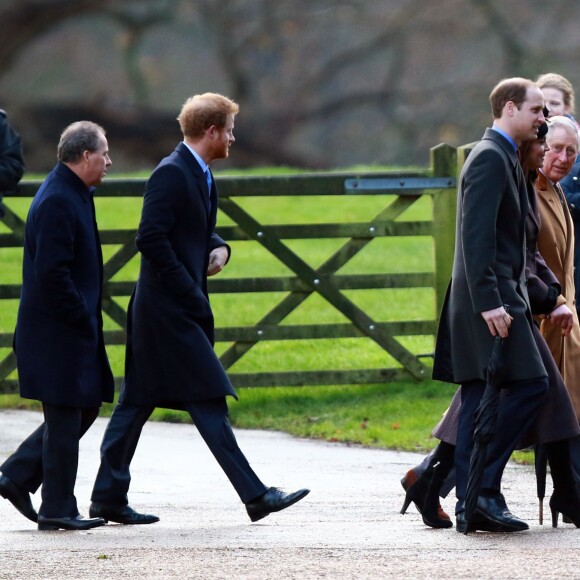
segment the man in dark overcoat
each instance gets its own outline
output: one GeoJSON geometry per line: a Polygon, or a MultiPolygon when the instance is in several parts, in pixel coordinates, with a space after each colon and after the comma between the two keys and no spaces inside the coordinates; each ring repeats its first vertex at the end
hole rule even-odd
{"type": "Polygon", "coordinates": [[[304,489],[289,494],[265,486],[256,475],[238,446],[229,422],[226,396],[237,396],[214,350],[214,322],[207,289],[207,277],[219,273],[228,261],[231,248],[214,232],[218,203],[218,193],[208,164],[217,159],[226,158],[233,141],[234,118],[238,111],[238,105],[220,94],[207,93],[191,97],[184,105],[178,118],[185,139],[171,155],[162,160],[147,182],[141,219],[136,240],[141,256],[140,274],[129,306],[125,377],[119,400],[105,433],[101,448],[101,465],[94,485],[90,514],[123,524],[146,524],[159,521],[156,515],[138,513],[129,506],[127,495],[130,483],[130,466],[143,426],[156,407],[182,409],[188,412],[201,435],[234,487],[253,521],[290,506],[309,493],[304,489]]]}
{"type": "Polygon", "coordinates": [[[42,401],[44,421],[0,467],[0,494],[11,501],[27,518],[38,522],[39,529],[87,529],[105,524],[102,518],[85,519],[79,515],[74,490],[78,462],[79,440],[97,417],[101,403],[113,401],[114,384],[103,341],[101,306],[103,275],[102,256],[93,200],[93,188],[101,183],[111,162],[104,130],[93,122],[80,121],[65,128],[58,146],[58,163],[37,192],[30,207],[25,230],[22,289],[15,334],[15,347],[21,397],[42,401]],[[37,516],[32,506],[29,493],[34,493],[42,483],[42,502],[37,516]]]}
{"type": "Polygon", "coordinates": [[[442,310],[436,343],[433,378],[461,384],[461,407],[455,456],[457,503],[457,531],[465,532],[464,504],[471,452],[473,447],[474,413],[483,395],[487,368],[496,335],[503,337],[500,387],[507,389],[508,396],[502,398],[497,419],[496,435],[489,446],[475,521],[469,521],[470,528],[492,531],[517,531],[529,528],[525,522],[511,514],[500,491],[503,471],[519,439],[532,423],[547,393],[548,387],[547,374],[535,341],[525,273],[525,225],[529,207],[525,181],[516,150],[522,142],[536,138],[543,117],[543,94],[534,83],[526,79],[513,78],[501,81],[490,94],[494,123],[470,154],[463,168],[459,182],[455,254],[451,281],[442,310]]]}

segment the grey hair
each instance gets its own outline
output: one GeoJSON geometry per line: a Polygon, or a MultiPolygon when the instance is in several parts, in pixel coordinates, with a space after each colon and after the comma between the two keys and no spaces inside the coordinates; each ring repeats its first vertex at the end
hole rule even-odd
{"type": "Polygon", "coordinates": [[[573,120],[566,116],[562,115],[558,115],[549,118],[547,122],[548,126],[548,133],[546,137],[549,141],[550,133],[556,128],[561,128],[567,131],[567,132],[576,136],[576,143],[578,148],[580,146],[580,142],[578,128],[573,120]]]}
{"type": "Polygon", "coordinates": [[[60,162],[67,163],[76,163],[80,160],[84,151],[93,152],[97,150],[101,142],[101,137],[105,136],[105,130],[97,124],[90,121],[78,121],[65,128],[61,135],[57,150],[57,157],[60,162]]]}

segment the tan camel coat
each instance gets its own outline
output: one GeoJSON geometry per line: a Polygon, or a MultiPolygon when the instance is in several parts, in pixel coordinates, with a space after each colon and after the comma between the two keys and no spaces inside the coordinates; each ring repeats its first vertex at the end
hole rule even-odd
{"type": "Polygon", "coordinates": [[[561,329],[552,324],[549,318],[544,318],[541,323],[541,331],[560,370],[570,394],[578,418],[580,419],[580,328],[575,303],[574,268],[574,231],[573,224],[564,194],[558,184],[554,185],[541,172],[535,182],[541,226],[538,241],[538,248],[547,265],[561,284],[562,294],[558,299],[558,304],[566,303],[574,315],[574,326],[570,335],[562,338],[561,329]]]}

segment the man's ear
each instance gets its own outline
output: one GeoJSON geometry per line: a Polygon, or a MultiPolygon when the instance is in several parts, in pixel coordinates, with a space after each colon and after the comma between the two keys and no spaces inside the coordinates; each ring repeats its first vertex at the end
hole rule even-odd
{"type": "Polygon", "coordinates": [[[513,101],[507,101],[505,105],[504,106],[504,112],[509,116],[511,116],[513,113],[513,101]]]}

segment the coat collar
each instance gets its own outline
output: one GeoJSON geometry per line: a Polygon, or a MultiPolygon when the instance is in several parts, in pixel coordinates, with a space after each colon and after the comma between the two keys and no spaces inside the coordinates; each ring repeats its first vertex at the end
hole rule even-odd
{"type": "Polygon", "coordinates": [[[540,171],[538,171],[538,175],[535,184],[537,190],[546,191],[547,191],[552,184],[551,183],[545,175],[540,171]]]}
{"type": "Polygon", "coordinates": [[[195,158],[184,143],[180,142],[177,146],[175,150],[186,162],[188,166],[197,177],[205,178],[203,171],[201,167],[195,158]]]}
{"type": "Polygon", "coordinates": [[[66,181],[86,200],[90,200],[92,197],[96,188],[94,187],[89,187],[82,181],[80,177],[65,164],[59,161],[53,170],[54,174],[58,175],[66,181]]]}
{"type": "Polygon", "coordinates": [[[514,149],[511,143],[502,135],[497,131],[490,128],[487,128],[482,139],[483,140],[491,140],[498,144],[506,154],[514,166],[519,162],[518,158],[517,153],[514,149]]]}

